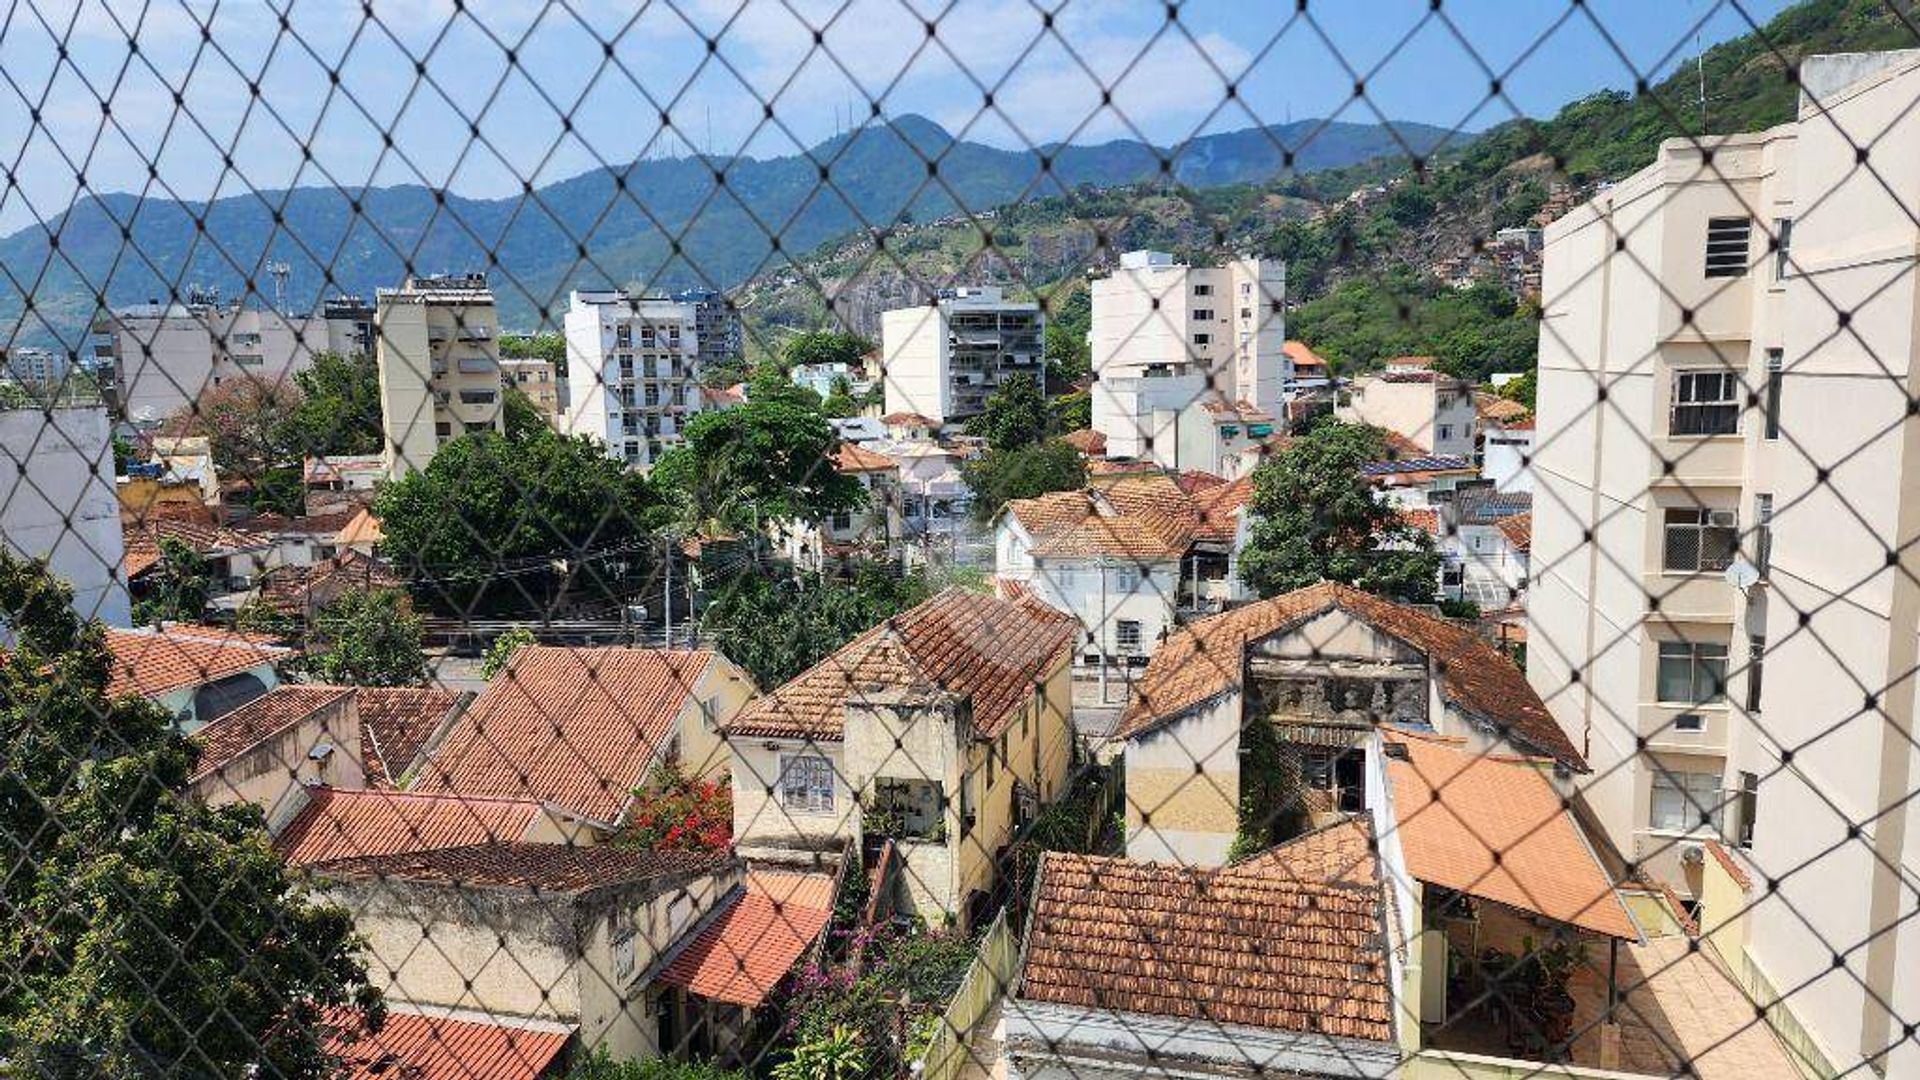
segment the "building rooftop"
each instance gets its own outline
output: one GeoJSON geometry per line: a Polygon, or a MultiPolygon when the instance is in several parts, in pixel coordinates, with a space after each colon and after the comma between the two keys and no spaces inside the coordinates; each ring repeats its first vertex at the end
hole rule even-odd
{"type": "Polygon", "coordinates": [[[106,629],[106,642],[112,658],[108,695],[151,697],[208,683],[294,656],[294,649],[265,644],[218,628],[177,626],[164,629],[106,629]]]}
{"type": "MultiPolygon", "coordinates": [[[[199,781],[220,774],[228,764],[321,711],[338,704],[353,693],[352,687],[284,684],[206,724],[192,737],[201,752],[190,780],[199,781]]],[[[289,761],[281,764],[290,772],[301,762],[289,761]]]]}
{"type": "Polygon", "coordinates": [[[1637,940],[1641,935],[1597,856],[1550,779],[1551,761],[1477,752],[1458,740],[1393,731],[1386,734],[1388,772],[1398,833],[1410,874],[1421,881],[1613,937],[1637,940]]]}
{"type": "Polygon", "coordinates": [[[603,823],[617,823],[676,733],[676,722],[694,689],[715,662],[713,652],[612,647],[557,647],[530,645],[519,649],[512,661],[465,710],[424,765],[413,785],[413,791],[539,799],[603,823]]]}
{"type": "Polygon", "coordinates": [[[744,888],[725,902],[721,912],[662,970],[660,981],[683,987],[699,997],[752,1008],[761,1005],[823,933],[832,916],[833,879],[825,874],[758,871],[749,874],[744,888]]]}
{"type": "Polygon", "coordinates": [[[430,741],[466,695],[439,687],[361,687],[355,692],[362,737],[362,758],[369,786],[398,786],[430,741]]]}
{"type": "Polygon", "coordinates": [[[335,1032],[327,1041],[326,1052],[339,1059],[335,1080],[536,1080],[549,1074],[575,1033],[573,1028],[553,1023],[522,1021],[508,1023],[478,1016],[429,1015],[390,1007],[380,1031],[370,1032],[361,1013],[345,1008],[328,1009],[324,1022],[335,1032]]]}
{"type": "Polygon", "coordinates": [[[926,687],[971,698],[974,729],[980,737],[995,737],[1078,636],[1075,620],[1033,601],[1012,602],[951,588],[867,631],[791,681],[751,704],[727,728],[734,735],[840,740],[848,700],[880,688],[926,687]]]}
{"type": "Polygon", "coordinates": [[[315,866],[318,873],[334,878],[375,878],[469,887],[486,887],[549,893],[577,893],[618,885],[713,873],[730,866],[733,856],[724,853],[654,852],[607,844],[589,846],[511,841],[338,859],[315,866]]]}
{"type": "Polygon", "coordinates": [[[520,841],[545,808],[534,800],[423,794],[385,790],[348,790],[320,787],[311,789],[309,802],[275,839],[275,846],[292,865],[310,865],[363,856],[380,856],[444,848],[520,841]]]}
{"type": "Polygon", "coordinates": [[[1368,827],[1358,819],[1339,823],[1235,865],[1208,869],[1048,851],[1042,860],[1017,1000],[1385,1042],[1395,1038],[1386,907],[1368,827]]]}
{"type": "Polygon", "coordinates": [[[1427,655],[1445,702],[1487,725],[1504,738],[1547,754],[1573,768],[1585,769],[1583,760],[1516,665],[1469,629],[1338,583],[1323,583],[1250,604],[1192,623],[1174,633],[1154,654],[1123,715],[1116,734],[1129,738],[1143,734],[1220,696],[1241,690],[1242,658],[1249,643],[1292,629],[1330,610],[1343,610],[1427,655]]]}

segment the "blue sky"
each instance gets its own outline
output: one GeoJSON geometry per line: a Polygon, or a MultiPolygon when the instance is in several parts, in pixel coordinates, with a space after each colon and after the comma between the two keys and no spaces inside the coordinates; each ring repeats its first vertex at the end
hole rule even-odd
{"type": "Polygon", "coordinates": [[[1055,14],[1029,0],[660,0],[638,4],[590,0],[466,0],[375,0],[370,21],[355,0],[7,0],[0,10],[0,152],[17,179],[0,193],[0,231],[60,212],[76,194],[78,170],[92,189],[202,198],[294,184],[424,183],[475,196],[500,196],[609,163],[700,149],[774,157],[821,140],[878,101],[885,114],[924,113],[962,136],[1003,146],[1144,136],[1165,145],[1199,133],[1326,115],[1363,122],[1392,117],[1476,131],[1519,114],[1543,115],[1598,87],[1631,87],[1637,72],[1667,71],[1705,44],[1740,34],[1780,11],[1786,0],[1590,0],[1582,9],[1546,0],[1448,0],[1436,15],[1426,0],[1312,2],[1303,16],[1290,0],[1194,0],[1170,23],[1163,4],[1121,0],[1043,0],[1055,14]],[[1501,77],[1504,96],[1489,97],[1489,71],[1501,77]],[[1364,99],[1353,97],[1355,73],[1367,79],[1364,99]]]}

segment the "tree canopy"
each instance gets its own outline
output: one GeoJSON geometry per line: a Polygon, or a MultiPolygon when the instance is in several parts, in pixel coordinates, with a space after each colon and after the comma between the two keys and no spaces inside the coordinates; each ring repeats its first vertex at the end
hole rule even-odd
{"type": "Polygon", "coordinates": [[[1379,430],[1325,419],[1256,469],[1250,508],[1254,516],[1253,530],[1241,559],[1241,576],[1264,598],[1330,579],[1395,599],[1413,602],[1430,602],[1436,590],[1440,563],[1428,534],[1406,523],[1367,482],[1360,467],[1383,456],[1385,442],[1379,430]]]}
{"type": "Polygon", "coordinates": [[[858,506],[866,494],[857,480],[836,470],[830,459],[838,439],[811,390],[793,385],[779,370],[765,367],[755,372],[746,404],[732,409],[699,413],[684,427],[682,444],[667,451],[652,469],[652,481],[673,506],[679,529],[699,535],[758,534],[763,523],[793,519],[817,521],[832,513],[858,506]]]}
{"type": "Polygon", "coordinates": [[[308,673],[324,683],[380,687],[422,685],[429,674],[422,644],[422,623],[404,592],[395,589],[355,590],[340,593],[316,612],[307,636],[307,654],[303,663],[308,673]]]}
{"type": "Polygon", "coordinates": [[[203,618],[212,593],[212,568],[208,560],[176,537],[167,536],[159,538],[160,560],[148,573],[143,596],[133,604],[132,618],[135,625],[151,625],[163,621],[198,621],[203,618]]]}
{"type": "Polygon", "coordinates": [[[1366,371],[1400,355],[1436,355],[1443,370],[1478,383],[1497,372],[1525,372],[1535,365],[1539,327],[1536,307],[1518,302],[1504,287],[1489,282],[1455,290],[1429,277],[1404,272],[1346,281],[1324,297],[1305,303],[1289,316],[1289,333],[1311,343],[1344,373],[1366,371]]]}
{"type": "Polygon", "coordinates": [[[260,808],[245,802],[213,807],[185,794],[197,752],[162,708],[139,698],[107,696],[110,665],[103,630],[73,615],[71,590],[38,565],[0,550],[0,614],[12,641],[0,678],[0,834],[9,837],[11,871],[0,886],[8,917],[0,922],[0,1045],[11,1066],[25,1075],[174,1076],[323,1078],[332,1074],[323,1013],[336,1006],[358,1007],[376,1028],[385,1014],[379,994],[368,983],[348,912],[312,902],[269,842],[260,808]]]}
{"type": "Polygon", "coordinates": [[[541,332],[532,334],[502,334],[499,339],[500,354],[505,359],[541,359],[553,365],[557,376],[564,377],[568,371],[567,345],[564,336],[557,332],[541,332]]]}
{"type": "Polygon", "coordinates": [[[380,453],[383,447],[382,420],[377,364],[372,356],[322,352],[313,357],[312,366],[293,377],[301,396],[277,436],[283,457],[366,455],[380,453]]]}
{"type": "Polygon", "coordinates": [[[1038,381],[1026,373],[1014,373],[1005,378],[985,403],[984,411],[968,423],[969,432],[985,437],[991,449],[1005,451],[1017,450],[1039,442],[1048,432],[1050,413],[1038,381]]]}
{"type": "Polygon", "coordinates": [[[974,494],[973,512],[980,521],[989,520],[1010,500],[1034,497],[1048,492],[1077,489],[1085,485],[1087,474],[1084,459],[1071,445],[1057,439],[1010,450],[992,450],[965,467],[964,475],[974,494]]]}
{"type": "Polygon", "coordinates": [[[781,363],[788,369],[801,365],[841,363],[855,369],[860,367],[866,354],[875,348],[874,342],[857,334],[827,329],[819,329],[794,334],[784,342],[781,352],[781,363]]]}
{"type": "Polygon", "coordinates": [[[740,574],[723,581],[714,590],[714,599],[702,616],[702,628],[712,636],[720,651],[750,672],[761,687],[773,688],[800,674],[857,635],[929,597],[931,590],[922,575],[900,575],[890,566],[866,564],[857,569],[851,581],[834,580],[815,573],[740,574]]]}

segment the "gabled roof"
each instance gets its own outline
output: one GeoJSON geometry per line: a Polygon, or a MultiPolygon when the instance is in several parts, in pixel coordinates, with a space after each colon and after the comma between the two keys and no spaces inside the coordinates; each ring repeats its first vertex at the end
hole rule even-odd
{"type": "Polygon", "coordinates": [[[397,786],[418,759],[428,742],[465,695],[438,687],[363,687],[356,690],[356,703],[361,728],[362,758],[369,786],[397,786]]]}
{"type": "MultiPolygon", "coordinates": [[[[352,695],[353,688],[340,686],[284,684],[208,723],[192,736],[201,753],[190,780],[196,782],[216,775],[242,755],[279,735],[319,712],[335,705],[352,695]]],[[[300,761],[279,763],[286,770],[294,770],[300,761]]]]}
{"type": "Polygon", "coordinates": [[[1249,474],[1236,480],[1196,491],[1192,496],[1192,502],[1198,518],[1193,533],[1194,540],[1222,543],[1232,542],[1236,532],[1240,513],[1250,501],[1254,493],[1253,475],[1249,474]]]}
{"type": "Polygon", "coordinates": [[[891,426],[925,427],[938,430],[942,425],[941,421],[925,415],[906,411],[901,411],[888,414],[881,418],[881,423],[891,426]]]}
{"type": "Polygon", "coordinates": [[[194,516],[171,514],[156,514],[123,523],[124,571],[130,579],[162,561],[161,542],[167,540],[177,541],[201,556],[220,557],[254,551],[263,551],[272,546],[272,539],[266,535],[218,525],[194,516]]]}
{"type": "Polygon", "coordinates": [[[275,839],[275,846],[291,865],[308,865],[350,858],[521,840],[545,809],[536,801],[412,793],[386,790],[344,790],[320,786],[311,790],[309,802],[275,839]]]}
{"type": "Polygon", "coordinates": [[[660,981],[683,987],[699,997],[753,1008],[760,1006],[820,937],[832,916],[832,878],[825,874],[784,873],[760,871],[750,874],[744,888],[726,901],[723,912],[706,926],[660,973],[660,981]]]}
{"type": "Polygon", "coordinates": [[[1329,368],[1327,361],[1316,353],[1305,343],[1297,340],[1288,340],[1283,343],[1282,350],[1293,362],[1296,368],[1309,367],[1329,368]]]}
{"type": "Polygon", "coordinates": [[[841,443],[834,450],[833,459],[836,470],[843,473],[896,471],[899,465],[890,457],[871,451],[852,443],[841,443]]]}
{"type": "Polygon", "coordinates": [[[1530,551],[1531,527],[1531,513],[1514,514],[1500,519],[1495,523],[1510,546],[1516,551],[1524,553],[1530,551]]]}
{"type": "Polygon", "coordinates": [[[389,1010],[379,1032],[368,1031],[363,1015],[352,1009],[338,1007],[327,1010],[324,1022],[333,1033],[327,1040],[326,1052],[340,1061],[334,1080],[537,1080],[550,1074],[574,1033],[572,1028],[555,1023],[524,1021],[509,1024],[480,1019],[389,1010]]]}
{"type": "Polygon", "coordinates": [[[380,520],[369,508],[363,507],[349,519],[339,530],[334,541],[342,546],[378,544],[385,538],[380,520]]]}
{"type": "Polygon", "coordinates": [[[160,630],[107,628],[105,641],[112,656],[108,695],[151,697],[212,682],[290,657],[296,650],[256,642],[226,631],[201,628],[185,630],[176,627],[160,630]]]}
{"type": "Polygon", "coordinates": [[[1385,898],[1364,822],[1341,823],[1232,866],[1208,869],[1048,851],[1043,857],[1018,995],[1019,1000],[1383,1042],[1395,1039],[1385,898]]]}
{"type": "Polygon", "coordinates": [[[847,701],[881,688],[933,688],[971,698],[974,728],[979,737],[993,738],[1031,696],[1077,637],[1075,620],[1032,600],[1013,602],[951,588],[867,631],[782,687],[750,704],[726,729],[734,735],[840,740],[847,701]]]}
{"type": "Polygon", "coordinates": [[[1080,429],[1063,435],[1061,440],[1086,457],[1103,457],[1107,452],[1107,439],[1105,435],[1093,429],[1080,429]]]}
{"type": "Polygon", "coordinates": [[[1524,420],[1530,416],[1530,411],[1524,404],[1489,392],[1477,390],[1472,394],[1477,418],[1484,421],[1493,421],[1503,426],[1512,421],[1524,420]]]}
{"type": "Polygon", "coordinates": [[[269,569],[260,578],[260,595],[263,601],[281,612],[305,613],[322,605],[338,592],[353,589],[373,590],[402,588],[406,584],[383,559],[365,554],[356,548],[346,547],[332,558],[306,566],[283,565],[269,569]]]}
{"type": "Polygon", "coordinates": [[[1515,664],[1470,630],[1411,607],[1399,605],[1345,585],[1325,582],[1197,621],[1175,632],[1154,654],[1115,733],[1127,739],[1143,734],[1224,694],[1240,691],[1244,653],[1250,643],[1290,629],[1326,612],[1339,608],[1427,655],[1445,702],[1493,727],[1502,736],[1584,771],[1584,761],[1515,664]]]}
{"type": "Polygon", "coordinates": [[[539,799],[603,823],[616,824],[675,733],[677,720],[694,689],[716,661],[713,652],[612,647],[586,648],[529,645],[520,649],[511,662],[466,709],[419,772],[412,790],[539,799]]]}
{"type": "Polygon", "coordinates": [[[339,859],[320,864],[315,869],[324,876],[338,879],[379,878],[468,887],[487,887],[550,893],[575,893],[614,886],[717,872],[732,864],[732,856],[724,853],[653,852],[609,844],[586,846],[512,841],[339,859]]]}
{"type": "Polygon", "coordinates": [[[1389,731],[1387,765],[1398,832],[1410,873],[1419,880],[1618,938],[1637,939],[1640,935],[1608,876],[1562,798],[1545,774],[1551,762],[1476,752],[1460,741],[1389,731]]]}

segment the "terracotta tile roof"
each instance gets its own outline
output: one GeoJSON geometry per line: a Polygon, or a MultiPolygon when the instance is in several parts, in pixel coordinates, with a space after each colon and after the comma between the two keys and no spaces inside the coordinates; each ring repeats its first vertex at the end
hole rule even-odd
{"type": "Polygon", "coordinates": [[[1242,864],[1214,870],[1049,851],[1043,858],[1017,997],[1028,1001],[1387,1042],[1395,1037],[1385,902],[1363,827],[1345,826],[1304,838],[1299,851],[1286,844],[1242,864]],[[1321,873],[1330,868],[1340,871],[1330,880],[1321,873]]]}
{"type": "Polygon", "coordinates": [[[1378,888],[1381,881],[1378,858],[1374,848],[1371,818],[1355,816],[1327,825],[1229,865],[1228,869],[1309,882],[1338,884],[1366,888],[1378,888]]]}
{"type": "Polygon", "coordinates": [[[321,787],[312,789],[310,801],[275,839],[275,846],[292,865],[308,865],[355,857],[388,855],[425,850],[521,840],[545,810],[537,801],[422,794],[384,790],[345,790],[321,787]]]}
{"type": "Polygon", "coordinates": [[[894,471],[899,467],[893,459],[851,443],[842,443],[834,449],[834,462],[836,470],[843,473],[894,471]]]}
{"type": "Polygon", "coordinates": [[[1475,752],[1460,741],[1395,732],[1386,735],[1394,815],[1410,874],[1419,880],[1615,937],[1636,939],[1640,936],[1603,867],[1545,772],[1547,761],[1475,752]]]}
{"type": "Polygon", "coordinates": [[[1174,633],[1153,655],[1115,732],[1124,739],[1138,735],[1221,695],[1240,690],[1241,659],[1248,643],[1286,630],[1337,607],[1426,654],[1439,677],[1442,696],[1449,703],[1520,745],[1549,755],[1577,769],[1585,770],[1584,762],[1517,666],[1469,629],[1343,585],[1325,582],[1197,621],[1174,633]]]}
{"type": "Polygon", "coordinates": [[[1440,521],[1438,512],[1430,508],[1403,508],[1398,511],[1398,516],[1403,523],[1420,530],[1437,539],[1444,539],[1445,535],[1444,528],[1440,521]]]}
{"type": "Polygon", "coordinates": [[[438,687],[373,688],[358,688],[356,698],[362,737],[362,756],[369,786],[397,786],[419,758],[428,741],[461,701],[464,695],[438,687]]]}
{"type": "Polygon", "coordinates": [[[573,893],[643,881],[715,873],[731,865],[734,856],[725,853],[651,852],[609,844],[579,845],[510,841],[339,859],[317,865],[315,871],[332,878],[383,878],[469,887],[489,887],[553,893],[573,893]]]}
{"type": "Polygon", "coordinates": [[[184,688],[199,686],[264,665],[270,665],[296,654],[292,649],[256,643],[224,631],[194,632],[179,630],[130,630],[107,628],[106,640],[112,658],[108,694],[153,697],[184,688]]]}
{"type": "Polygon", "coordinates": [[[693,689],[716,660],[712,652],[611,647],[583,648],[529,645],[517,651],[510,665],[469,705],[419,772],[414,791],[537,798],[603,823],[616,824],[676,731],[676,722],[693,689]]]}
{"type": "Polygon", "coordinates": [[[1086,457],[1104,457],[1107,452],[1107,439],[1105,435],[1092,429],[1080,429],[1064,435],[1062,440],[1086,457]]]}
{"type": "Polygon", "coordinates": [[[1511,515],[1500,519],[1495,523],[1510,546],[1521,553],[1530,551],[1531,525],[1531,514],[1529,512],[1511,515]]]}
{"type": "Polygon", "coordinates": [[[882,423],[889,426],[903,426],[924,427],[937,429],[942,426],[941,421],[925,415],[906,411],[889,413],[881,418],[882,423]]]}
{"type": "Polygon", "coordinates": [[[1030,554],[1039,559],[1060,558],[1078,559],[1104,557],[1142,563],[1178,561],[1188,548],[1186,530],[1180,530],[1178,537],[1171,537],[1146,515],[1127,514],[1114,516],[1089,513],[1072,526],[1052,531],[1035,538],[1030,554]]]}
{"type": "Polygon", "coordinates": [[[1303,342],[1296,340],[1288,340],[1283,343],[1282,350],[1293,362],[1296,368],[1309,367],[1317,367],[1324,370],[1328,368],[1328,362],[1303,342]]]}
{"type": "Polygon", "coordinates": [[[348,1008],[329,1009],[324,1021],[335,1033],[327,1042],[326,1053],[341,1060],[334,1080],[536,1080],[549,1074],[573,1035],[572,1029],[555,1024],[512,1026],[479,1020],[389,1010],[379,1032],[367,1032],[363,1016],[348,1008]]]}
{"type": "Polygon", "coordinates": [[[1474,391],[1473,398],[1477,419],[1497,422],[1504,426],[1511,421],[1523,420],[1531,415],[1525,404],[1484,391],[1474,391]]]}
{"type": "Polygon", "coordinates": [[[1158,473],[1161,467],[1149,461],[1109,460],[1090,460],[1087,464],[1088,473],[1093,482],[1098,482],[1103,478],[1131,475],[1143,473],[1158,473]]]}
{"type": "Polygon", "coordinates": [[[1219,487],[1229,483],[1225,478],[1202,470],[1189,469],[1180,471],[1173,476],[1174,481],[1183,492],[1191,496],[1203,491],[1219,487]]]}
{"type": "Polygon", "coordinates": [[[348,548],[332,558],[305,567],[285,565],[270,569],[261,576],[259,589],[262,600],[280,611],[302,614],[322,606],[340,592],[352,589],[395,589],[404,587],[405,583],[384,560],[363,553],[357,549],[348,548]]]}
{"type": "Polygon", "coordinates": [[[1249,503],[1255,491],[1252,476],[1248,475],[1192,494],[1192,502],[1198,517],[1193,533],[1193,539],[1229,544],[1235,537],[1240,511],[1249,503]]]}
{"type": "Polygon", "coordinates": [[[1743,892],[1750,892],[1753,886],[1752,879],[1745,867],[1718,841],[1708,840],[1705,845],[1707,849],[1743,892]]]}
{"type": "Polygon", "coordinates": [[[161,561],[161,541],[167,539],[179,541],[201,556],[223,556],[252,551],[263,551],[272,546],[272,539],[265,535],[217,525],[197,517],[149,514],[122,524],[124,550],[123,567],[127,577],[134,577],[161,561]]]}
{"type": "MultiPolygon", "coordinates": [[[[237,758],[321,711],[339,703],[353,693],[353,688],[340,686],[284,684],[214,720],[195,732],[192,738],[199,748],[200,755],[190,779],[196,782],[218,774],[237,758]]],[[[298,766],[298,761],[283,763],[290,770],[298,766]]]]}
{"type": "Polygon", "coordinates": [[[994,738],[1072,645],[1078,633],[1074,619],[1034,602],[1012,602],[951,587],[865,633],[778,689],[752,703],[726,728],[735,735],[840,740],[847,700],[877,687],[932,687],[971,698],[975,730],[981,737],[994,738]]]}
{"type": "Polygon", "coordinates": [[[825,874],[781,874],[758,872],[749,875],[745,887],[663,970],[658,978],[703,998],[749,1007],[760,1006],[825,930],[832,914],[832,878],[825,874]]]}
{"type": "Polygon", "coordinates": [[[385,538],[379,518],[368,508],[362,508],[351,517],[339,530],[334,541],[342,546],[378,544],[385,538]]]}

